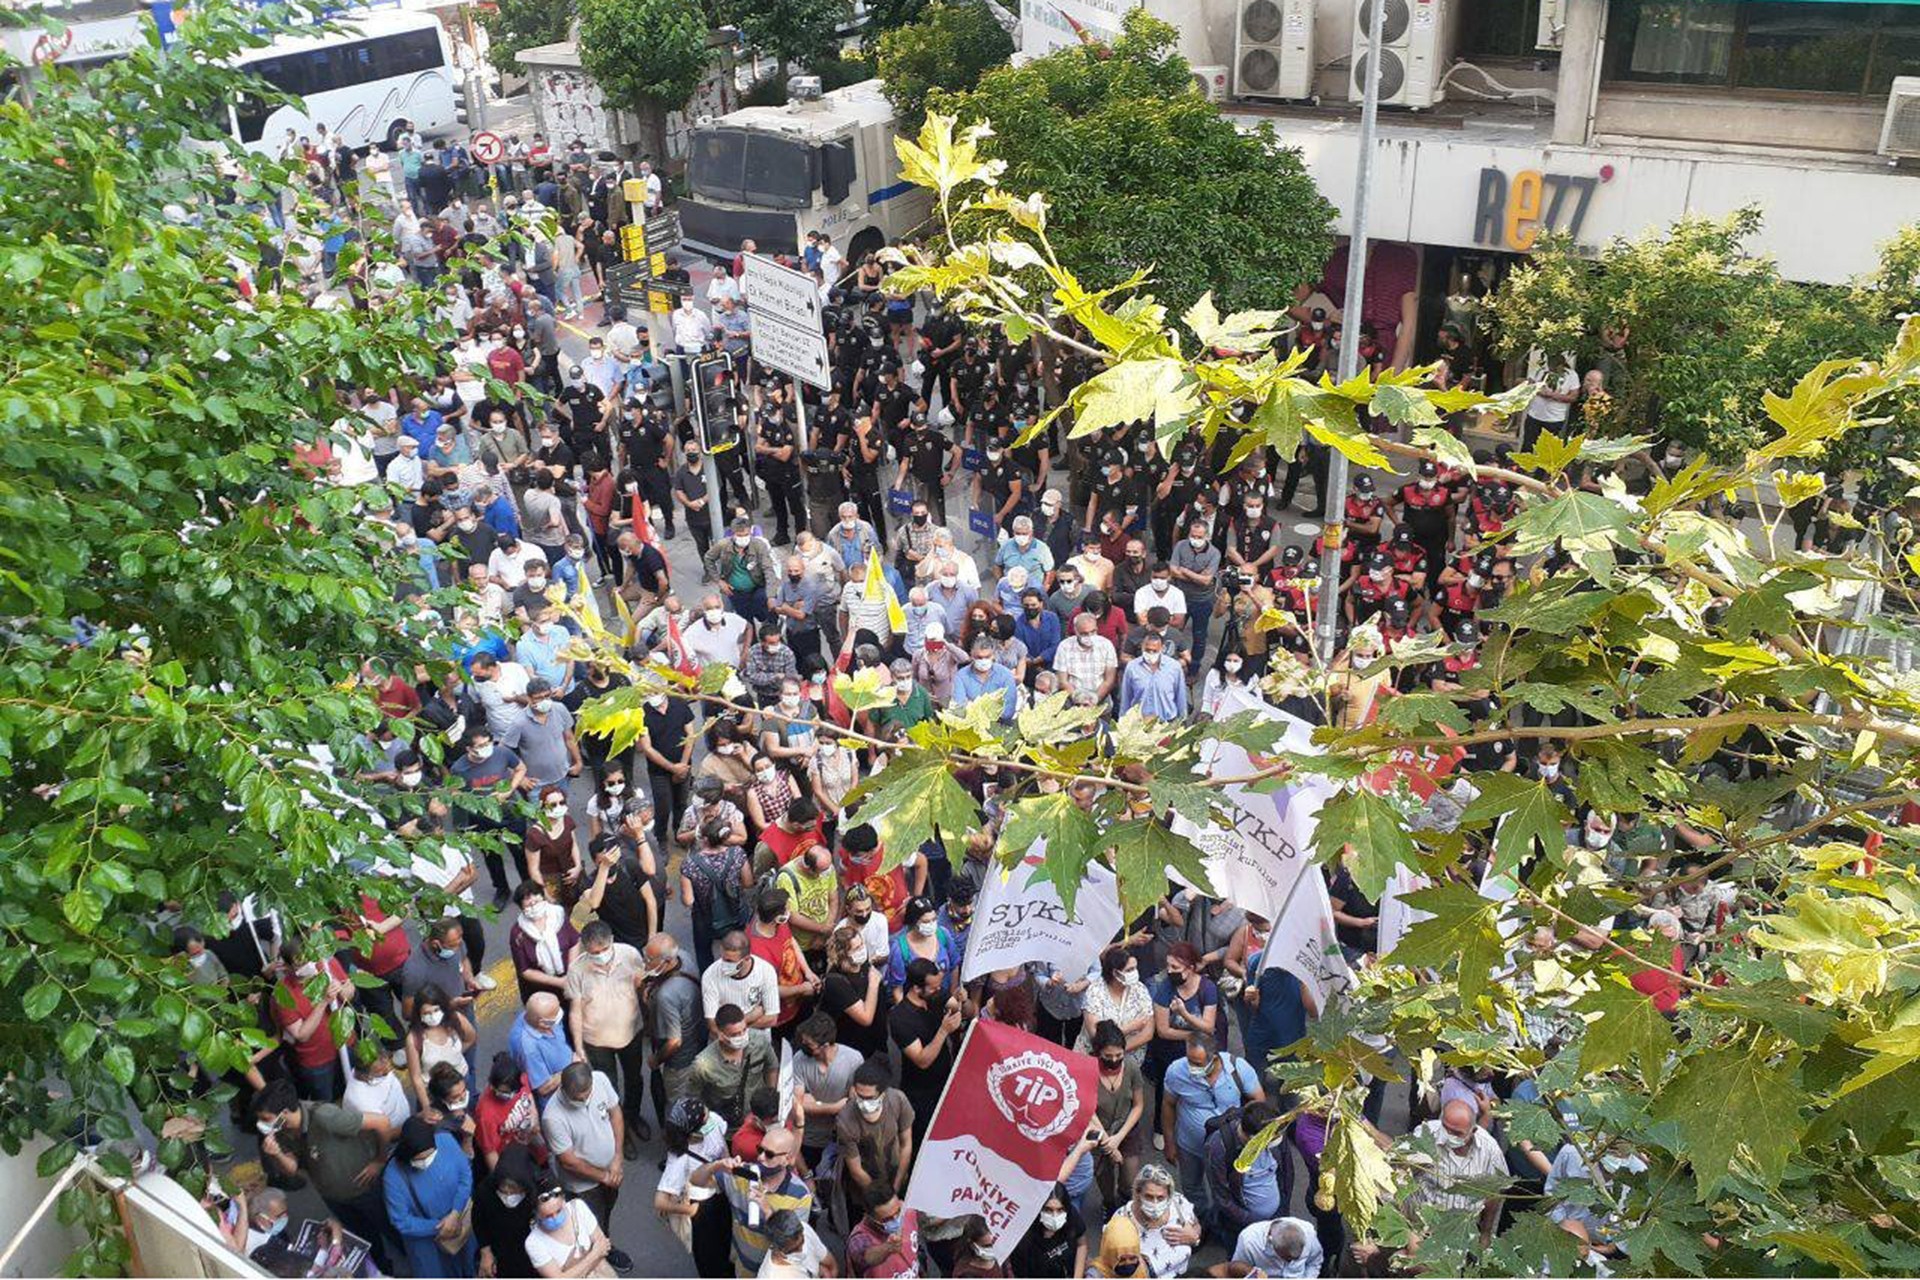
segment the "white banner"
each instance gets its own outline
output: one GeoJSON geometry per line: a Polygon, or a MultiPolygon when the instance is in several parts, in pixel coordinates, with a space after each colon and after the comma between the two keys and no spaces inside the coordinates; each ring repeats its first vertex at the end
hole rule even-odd
{"type": "MultiPolygon", "coordinates": [[[[1247,909],[1273,922],[1301,874],[1311,866],[1313,837],[1319,810],[1335,790],[1324,778],[1313,777],[1263,793],[1238,785],[1223,788],[1220,796],[1237,810],[1232,827],[1210,824],[1204,827],[1174,815],[1172,829],[1190,839],[1201,850],[1211,884],[1188,887],[1247,909]]],[[[1218,714],[1222,718],[1241,711],[1254,711],[1287,724],[1282,744],[1292,750],[1311,750],[1312,726],[1271,706],[1246,690],[1233,690],[1224,698],[1218,714]]],[[[1203,749],[1203,762],[1209,774],[1215,778],[1251,775],[1268,763],[1235,744],[1209,738],[1203,749]]]]}
{"type": "Polygon", "coordinates": [[[1377,918],[1376,956],[1385,961],[1412,926],[1420,921],[1432,917],[1430,913],[1409,906],[1404,900],[1405,896],[1432,885],[1428,877],[1403,865],[1396,865],[1380,900],[1377,918]]]}
{"type": "Polygon", "coordinates": [[[1313,1000],[1316,1010],[1324,1014],[1332,1001],[1354,986],[1354,977],[1337,940],[1330,901],[1323,877],[1315,871],[1302,877],[1281,918],[1274,921],[1261,962],[1261,970],[1278,967],[1297,977],[1313,1000]]]}
{"type": "Polygon", "coordinates": [[[1043,862],[1045,842],[1037,839],[1012,872],[989,871],[978,895],[961,978],[966,983],[993,971],[1031,962],[1048,963],[1072,982],[1087,972],[1124,923],[1115,875],[1100,863],[1090,864],[1077,893],[1074,912],[1069,915],[1051,882],[1032,883],[1033,873],[1043,862]]]}

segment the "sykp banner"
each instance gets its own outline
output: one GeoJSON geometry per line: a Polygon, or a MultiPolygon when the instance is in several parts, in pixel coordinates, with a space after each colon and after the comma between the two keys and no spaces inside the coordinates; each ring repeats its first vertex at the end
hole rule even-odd
{"type": "Polygon", "coordinates": [[[1070,916],[1051,882],[1031,882],[1044,857],[1045,840],[1036,839],[1021,862],[1010,871],[990,870],[979,893],[963,966],[963,981],[970,982],[990,972],[1032,962],[1045,962],[1074,982],[1091,967],[1102,949],[1124,924],[1115,874],[1100,862],[1090,863],[1077,893],[1075,912],[1070,916]]]}

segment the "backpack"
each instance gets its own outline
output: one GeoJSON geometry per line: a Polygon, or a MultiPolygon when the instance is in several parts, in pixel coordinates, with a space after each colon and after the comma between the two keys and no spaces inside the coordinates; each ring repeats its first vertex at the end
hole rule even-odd
{"type": "Polygon", "coordinates": [[[740,927],[744,917],[741,887],[735,878],[718,875],[710,857],[703,853],[690,858],[690,864],[709,886],[708,922],[712,936],[716,937],[740,927]]]}

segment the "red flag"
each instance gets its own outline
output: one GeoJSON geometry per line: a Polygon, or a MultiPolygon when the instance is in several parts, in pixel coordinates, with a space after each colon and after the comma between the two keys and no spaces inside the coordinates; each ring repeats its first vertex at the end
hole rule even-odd
{"type": "Polygon", "coordinates": [[[1091,1056],[1072,1052],[1037,1036],[1000,1023],[977,1019],[968,1032],[917,1159],[906,1198],[907,1206],[941,1218],[980,1213],[995,1235],[995,1261],[1004,1261],[1019,1243],[1050,1195],[1065,1157],[1093,1120],[1098,1096],[1097,1065],[1091,1056]]]}
{"type": "Polygon", "coordinates": [[[669,613],[667,620],[667,643],[669,650],[669,664],[673,669],[690,676],[698,675],[698,665],[691,659],[677,620],[669,613]]]}
{"type": "Polygon", "coordinates": [[[632,500],[632,527],[635,534],[645,545],[659,546],[649,521],[644,500],[640,494],[634,494],[632,500]]]}

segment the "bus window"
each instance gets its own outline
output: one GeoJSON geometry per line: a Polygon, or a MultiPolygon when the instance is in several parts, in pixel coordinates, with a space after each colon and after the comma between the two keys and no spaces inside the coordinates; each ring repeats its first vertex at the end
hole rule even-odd
{"type": "Polygon", "coordinates": [[[815,155],[813,148],[785,138],[754,133],[746,135],[745,203],[772,208],[801,208],[810,204],[816,184],[814,171],[815,155]]]}
{"type": "Polygon", "coordinates": [[[697,195],[714,200],[738,202],[744,200],[743,173],[745,161],[745,135],[738,130],[722,129],[695,132],[688,162],[688,186],[697,195]]]}
{"type": "Polygon", "coordinates": [[[268,119],[278,104],[270,103],[251,93],[238,94],[236,105],[236,114],[238,129],[237,138],[242,144],[258,142],[263,136],[268,119]]]}

